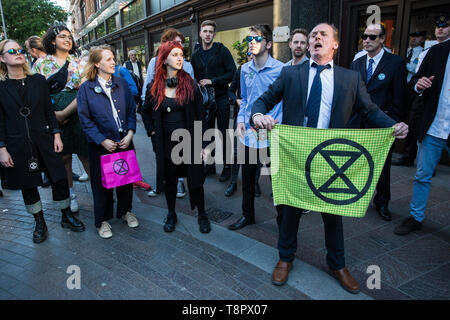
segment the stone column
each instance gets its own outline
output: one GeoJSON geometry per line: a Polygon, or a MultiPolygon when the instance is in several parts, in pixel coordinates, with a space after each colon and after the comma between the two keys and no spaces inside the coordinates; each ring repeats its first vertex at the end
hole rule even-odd
{"type": "MultiPolygon", "coordinates": [[[[289,26],[291,29],[291,0],[273,0],[273,28],[280,26],[289,26]]],[[[281,61],[286,62],[290,59],[291,54],[289,49],[288,42],[280,42],[278,43],[273,43],[273,57],[281,61]]]]}

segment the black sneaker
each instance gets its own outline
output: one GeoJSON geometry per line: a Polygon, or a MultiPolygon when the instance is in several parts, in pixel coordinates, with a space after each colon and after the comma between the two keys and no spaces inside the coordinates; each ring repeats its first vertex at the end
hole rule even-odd
{"type": "Polygon", "coordinates": [[[202,215],[198,217],[199,231],[202,233],[209,233],[211,230],[211,228],[209,220],[207,216],[206,215],[202,215]]]}
{"type": "Polygon", "coordinates": [[[405,235],[413,231],[420,230],[422,226],[422,222],[419,222],[412,217],[408,217],[398,226],[394,229],[394,233],[397,235],[405,235]]]}
{"type": "Polygon", "coordinates": [[[177,222],[177,217],[176,213],[172,212],[174,213],[169,213],[166,218],[166,220],[163,228],[165,232],[173,232],[175,229],[177,222]]]}
{"type": "Polygon", "coordinates": [[[219,178],[220,183],[221,182],[224,182],[230,179],[231,177],[231,167],[229,166],[225,166],[227,167],[224,167],[222,172],[219,178]]]}

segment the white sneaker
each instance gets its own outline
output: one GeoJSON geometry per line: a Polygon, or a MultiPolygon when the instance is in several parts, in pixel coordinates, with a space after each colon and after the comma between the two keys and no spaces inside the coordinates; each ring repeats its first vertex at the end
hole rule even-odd
{"type": "Polygon", "coordinates": [[[89,180],[89,177],[87,173],[85,172],[79,177],[78,181],[81,182],[85,182],[89,180]]]}
{"type": "Polygon", "coordinates": [[[122,215],[122,219],[127,222],[127,223],[130,228],[134,228],[139,226],[139,223],[136,217],[133,213],[129,212],[127,212],[123,217],[122,215]]]}
{"type": "Polygon", "coordinates": [[[98,229],[98,233],[100,237],[105,239],[110,238],[112,237],[112,233],[110,224],[108,222],[104,221],[103,221],[101,227],[98,229]]]}
{"type": "Polygon", "coordinates": [[[74,212],[78,212],[79,208],[79,206],[76,198],[77,198],[76,194],[73,194],[69,197],[71,198],[70,207],[71,211],[74,212]]]}

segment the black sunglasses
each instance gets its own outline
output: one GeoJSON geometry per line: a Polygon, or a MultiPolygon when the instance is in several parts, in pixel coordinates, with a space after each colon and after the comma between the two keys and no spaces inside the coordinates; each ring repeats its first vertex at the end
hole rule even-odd
{"type": "Polygon", "coordinates": [[[13,55],[14,55],[18,53],[22,54],[26,54],[26,50],[22,49],[17,50],[15,49],[10,49],[5,52],[10,54],[13,55]]]}
{"type": "Polygon", "coordinates": [[[260,42],[265,38],[262,36],[248,36],[247,35],[246,40],[249,44],[253,39],[257,41],[255,42],[260,42]]]}
{"type": "Polygon", "coordinates": [[[364,41],[365,40],[368,38],[373,41],[378,37],[380,36],[378,35],[374,35],[362,34],[361,37],[364,41]]]}

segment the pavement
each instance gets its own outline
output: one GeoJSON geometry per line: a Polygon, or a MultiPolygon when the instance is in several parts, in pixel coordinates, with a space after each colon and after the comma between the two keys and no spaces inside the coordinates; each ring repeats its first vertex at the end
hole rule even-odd
{"type": "MultiPolygon", "coordinates": [[[[287,284],[281,287],[271,285],[271,273],[278,259],[277,244],[278,232],[269,179],[265,175],[259,180],[263,195],[255,200],[256,224],[237,231],[229,231],[226,227],[241,216],[241,182],[239,178],[237,193],[228,198],[223,195],[228,182],[220,184],[218,177],[222,168],[218,165],[218,175],[207,177],[205,184],[206,209],[221,212],[225,220],[213,222],[211,234],[199,233],[196,213],[190,210],[188,197],[177,199],[178,224],[175,232],[168,234],[163,231],[164,218],[167,212],[164,194],[149,198],[146,191],[134,189],[133,211],[140,221],[140,227],[129,229],[125,223],[116,219],[111,222],[113,234],[112,239],[100,239],[94,226],[92,196],[89,182],[73,184],[80,205],[79,218],[86,224],[86,232],[76,233],[60,227],[60,212],[52,207],[51,188],[39,188],[50,235],[45,242],[38,244],[31,242],[35,219],[25,211],[20,191],[4,190],[4,197],[0,199],[0,299],[81,299],[248,300],[351,300],[392,299],[399,300],[422,299],[450,299],[450,167],[440,165],[433,180],[426,216],[422,230],[400,237],[393,233],[394,227],[408,215],[415,169],[410,167],[392,167],[392,198],[389,206],[393,214],[393,222],[383,221],[371,206],[363,218],[344,218],[346,265],[361,285],[361,293],[354,295],[345,291],[327,271],[323,224],[319,213],[313,212],[302,216],[299,229],[296,259],[287,284]],[[380,286],[372,287],[374,266],[379,268],[381,279],[380,286]]],[[[145,181],[154,185],[156,177],[154,156],[150,139],[145,135],[142,123],[138,120],[138,131],[134,140],[139,164],[145,181]]],[[[81,164],[74,157],[74,172],[81,173],[81,164]]]]}

